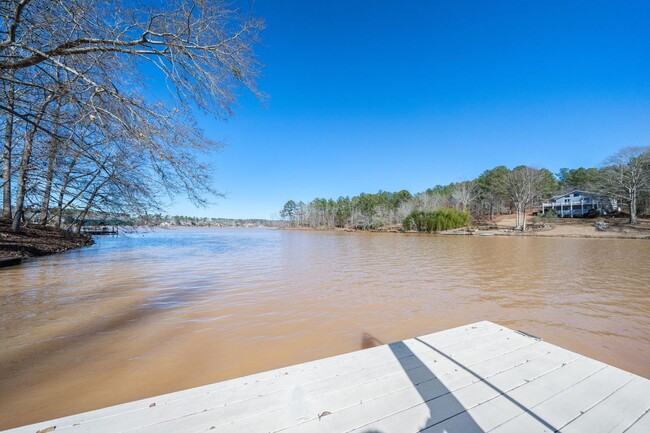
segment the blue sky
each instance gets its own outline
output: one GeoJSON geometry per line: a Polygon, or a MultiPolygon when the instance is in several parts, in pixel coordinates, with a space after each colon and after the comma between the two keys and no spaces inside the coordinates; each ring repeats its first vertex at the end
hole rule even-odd
{"type": "Polygon", "coordinates": [[[202,117],[200,123],[210,137],[226,142],[224,150],[209,157],[215,171],[215,187],[228,197],[205,209],[198,209],[181,199],[168,210],[170,214],[238,218],[268,218],[276,215],[288,199],[308,201],[316,197],[335,197],[381,190],[419,192],[433,186],[476,177],[484,170],[502,164],[511,167],[522,164],[545,167],[556,173],[561,167],[598,166],[605,158],[625,146],[650,145],[650,2],[548,1],[323,1],[255,0],[252,11],[267,22],[257,53],[264,66],[258,87],[270,96],[264,104],[243,92],[233,118],[225,121],[202,117]]]}

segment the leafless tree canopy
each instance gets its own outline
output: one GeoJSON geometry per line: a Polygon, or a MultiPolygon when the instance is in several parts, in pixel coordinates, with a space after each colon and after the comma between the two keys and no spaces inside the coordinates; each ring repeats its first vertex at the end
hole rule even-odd
{"type": "Polygon", "coordinates": [[[263,23],[222,0],[118,1],[68,0],[11,0],[0,3],[0,124],[3,129],[3,217],[14,218],[14,229],[18,229],[27,209],[39,208],[39,219],[43,224],[74,208],[78,224],[91,210],[102,209],[135,212],[159,205],[162,197],[184,192],[196,203],[204,203],[207,197],[215,194],[209,176],[209,168],[199,162],[200,153],[219,147],[218,143],[205,137],[194,121],[192,113],[196,108],[220,117],[230,116],[239,90],[244,89],[262,97],[254,83],[260,69],[253,52],[263,23]],[[164,83],[165,95],[160,95],[160,83],[164,83]],[[153,83],[158,85],[156,90],[146,88],[153,83]]]}
{"type": "Polygon", "coordinates": [[[606,160],[600,177],[599,188],[603,194],[616,199],[622,203],[626,204],[629,210],[630,218],[629,222],[632,224],[637,224],[637,207],[640,194],[650,191],[650,147],[628,147],[621,150],[606,160]]]}
{"type": "Polygon", "coordinates": [[[461,207],[459,208],[464,211],[468,209],[470,203],[474,201],[477,195],[477,184],[473,181],[463,181],[455,184],[452,190],[452,198],[456,205],[461,207]]]}
{"type": "Polygon", "coordinates": [[[510,198],[515,208],[516,214],[516,228],[526,231],[526,211],[543,198],[545,177],[545,171],[526,166],[521,166],[514,169],[507,174],[503,179],[504,185],[504,189],[510,198]]]}

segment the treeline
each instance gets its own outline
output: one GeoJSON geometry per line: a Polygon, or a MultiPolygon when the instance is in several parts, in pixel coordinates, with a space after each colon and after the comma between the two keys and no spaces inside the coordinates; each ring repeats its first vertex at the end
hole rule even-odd
{"type": "Polygon", "coordinates": [[[184,216],[177,215],[173,216],[156,214],[158,215],[144,215],[132,220],[132,225],[140,226],[159,227],[172,227],[177,226],[200,227],[285,227],[288,222],[280,220],[256,219],[239,219],[225,218],[184,216]]]}
{"type": "Polygon", "coordinates": [[[197,127],[191,112],[196,108],[218,117],[228,116],[240,88],[247,88],[257,95],[254,82],[259,66],[251,51],[263,24],[225,1],[198,2],[183,0],[160,2],[91,2],[84,0],[33,0],[29,1],[3,1],[0,6],[0,136],[3,142],[0,176],[2,191],[2,218],[12,221],[12,230],[19,231],[22,223],[30,219],[43,225],[70,226],[78,230],[93,211],[137,216],[163,207],[170,197],[183,193],[198,205],[219,194],[212,187],[209,168],[199,160],[202,154],[220,146],[197,127]],[[153,91],[145,89],[154,73],[163,85],[153,91]]]}
{"type": "Polygon", "coordinates": [[[406,190],[395,192],[380,191],[375,194],[363,193],[357,196],[334,199],[317,198],[308,203],[289,200],[280,212],[280,216],[294,226],[363,229],[378,229],[397,224],[407,229],[430,231],[432,226],[441,227],[455,221],[453,228],[466,224],[460,215],[466,213],[474,221],[488,221],[501,214],[516,214],[516,227],[526,231],[526,215],[529,210],[539,208],[542,202],[555,195],[573,190],[589,190],[616,200],[630,214],[630,223],[636,223],[638,213],[650,214],[650,147],[631,147],[623,149],[608,159],[601,168],[562,168],[556,175],[544,168],[540,169],[527,166],[519,166],[512,169],[502,166],[486,170],[475,179],[436,186],[425,191],[413,194],[406,190]],[[455,209],[458,213],[440,214],[430,213],[442,209],[455,209]]]}
{"type": "Polygon", "coordinates": [[[309,203],[288,201],[280,212],[281,217],[289,221],[295,226],[324,227],[330,228],[341,227],[349,227],[361,229],[379,228],[392,224],[401,224],[402,219],[412,210],[408,204],[418,200],[409,192],[405,190],[393,193],[380,191],[376,194],[367,194],[363,193],[358,196],[351,197],[340,197],[336,200],[320,198],[315,199],[309,203]]]}
{"type": "MultiPolygon", "coordinates": [[[[98,226],[121,226],[144,227],[174,227],[178,226],[195,227],[287,227],[287,222],[282,220],[229,218],[201,217],[179,215],[147,214],[137,215],[96,212],[90,212],[85,218],[83,226],[97,227],[98,226]]],[[[70,224],[77,220],[76,210],[68,210],[64,212],[63,220],[65,224],[70,224]]],[[[33,218],[38,219],[38,214],[31,215],[26,214],[28,219],[33,218]]]]}

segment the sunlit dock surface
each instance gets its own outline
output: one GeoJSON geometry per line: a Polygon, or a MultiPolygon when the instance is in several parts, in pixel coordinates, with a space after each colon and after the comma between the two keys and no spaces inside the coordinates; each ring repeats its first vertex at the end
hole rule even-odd
{"type": "Polygon", "coordinates": [[[207,432],[357,432],[376,433],[425,431],[430,433],[485,432],[650,432],[650,380],[635,375],[490,322],[485,321],[420,337],[271,371],[9,430],[13,432],[207,432]]]}

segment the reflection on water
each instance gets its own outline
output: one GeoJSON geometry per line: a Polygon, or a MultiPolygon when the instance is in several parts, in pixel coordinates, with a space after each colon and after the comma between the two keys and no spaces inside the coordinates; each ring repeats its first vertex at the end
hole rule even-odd
{"type": "Polygon", "coordinates": [[[489,320],[534,334],[556,344],[650,378],[650,241],[637,240],[459,237],[383,234],[279,231],[246,229],[185,229],[99,239],[96,246],[30,262],[0,271],[0,429],[6,428],[187,388],[429,333],[480,320],[489,320]]]}

